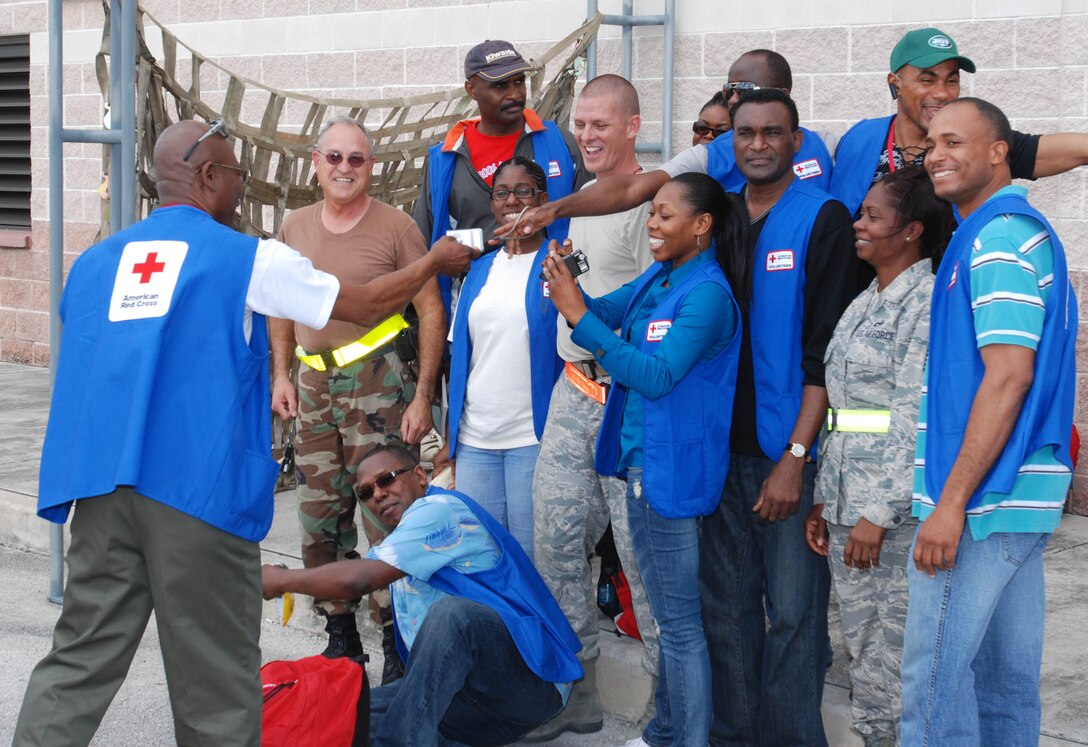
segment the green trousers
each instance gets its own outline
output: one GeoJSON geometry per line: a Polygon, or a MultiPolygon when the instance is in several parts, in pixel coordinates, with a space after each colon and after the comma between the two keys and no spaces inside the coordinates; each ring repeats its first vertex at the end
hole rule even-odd
{"type": "Polygon", "coordinates": [[[261,592],[259,547],[123,487],[114,493],[76,502],[71,528],[72,541],[68,556],[69,578],[65,589],[63,609],[55,629],[51,652],[33,669],[14,734],[13,746],[36,745],[55,747],[89,744],[126,674],[154,609],[178,745],[257,747],[260,741],[262,694],[259,677],[261,592]]]}

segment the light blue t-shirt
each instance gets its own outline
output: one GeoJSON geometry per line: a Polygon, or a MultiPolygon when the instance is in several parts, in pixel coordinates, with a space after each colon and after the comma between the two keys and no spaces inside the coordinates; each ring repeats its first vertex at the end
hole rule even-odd
{"type": "MultiPolygon", "coordinates": [[[[390,587],[398,630],[409,652],[431,605],[448,594],[431,586],[428,582],[432,574],[447,566],[465,575],[496,568],[502,557],[502,548],[462,500],[450,493],[434,491],[415,501],[404,513],[399,524],[387,538],[368,552],[367,558],[381,561],[406,573],[404,577],[392,583],[390,587]]],[[[565,704],[570,694],[572,683],[554,683],[565,704]]]]}
{"type": "Polygon", "coordinates": [[[398,526],[386,539],[369,551],[367,557],[384,562],[406,573],[405,577],[394,582],[390,587],[399,631],[405,646],[410,650],[431,604],[448,595],[427,583],[432,574],[447,566],[461,573],[467,574],[491,569],[498,565],[502,552],[498,544],[481,524],[472,511],[457,497],[448,493],[437,492],[418,499],[405,511],[398,526]]]}

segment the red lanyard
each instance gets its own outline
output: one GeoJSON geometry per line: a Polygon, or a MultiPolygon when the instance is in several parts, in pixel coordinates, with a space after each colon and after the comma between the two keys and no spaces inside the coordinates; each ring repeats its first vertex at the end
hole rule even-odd
{"type": "Polygon", "coordinates": [[[895,162],[894,153],[895,146],[894,139],[894,125],[895,121],[893,117],[889,127],[887,142],[886,147],[888,164],[890,173],[894,173],[897,169],[895,162]]]}

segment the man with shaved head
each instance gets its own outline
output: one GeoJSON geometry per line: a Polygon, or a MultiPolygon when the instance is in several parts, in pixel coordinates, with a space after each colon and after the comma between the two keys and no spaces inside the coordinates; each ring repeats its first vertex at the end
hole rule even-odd
{"type": "MultiPolygon", "coordinates": [[[[557,322],[557,350],[565,362],[565,373],[554,386],[533,480],[535,564],[583,644],[579,655],[586,677],[575,684],[564,712],[528,736],[531,741],[545,741],[565,731],[584,733],[602,728],[603,716],[597,689],[595,665],[600,651],[595,589],[587,559],[611,522],[616,548],[630,589],[638,630],[644,643],[643,667],[652,675],[657,675],[657,632],[631,546],[626,507],[626,485],[617,478],[599,475],[594,466],[595,446],[611,376],[595,361],[592,353],[571,342],[571,330],[563,319],[557,322]]],[[[641,172],[634,146],[641,123],[638,93],[632,84],[620,76],[608,74],[595,77],[581,91],[574,112],[574,134],[586,165],[597,177],[590,185],[641,172]]],[[[643,203],[628,210],[604,216],[580,217],[570,221],[569,238],[574,249],[586,252],[591,269],[578,279],[585,293],[601,297],[638,277],[652,262],[646,225],[649,203],[643,203]]]]}
{"type": "Polygon", "coordinates": [[[258,673],[261,595],[259,546],[271,523],[276,465],[269,456],[270,406],[266,314],[321,328],[332,318],[372,325],[409,301],[436,272],[459,273],[467,269],[473,251],[448,239],[410,266],[365,285],[343,285],[284,244],[243,235],[230,227],[245,181],[222,124],[184,121],[165,129],[155,147],[154,164],[161,207],[144,220],[86,250],[71,268],[60,311],[65,326],[40,471],[38,515],[60,524],[73,512],[68,583],[51,650],[32,673],[14,735],[14,745],[88,745],[128,670],[153,609],[156,617],[178,744],[255,745],[260,741],[261,689],[258,673]]]}
{"type": "MultiPolygon", "coordinates": [[[[655,170],[625,175],[557,199],[552,197],[543,205],[529,209],[518,223],[518,229],[527,235],[554,222],[577,216],[604,215],[633,208],[651,199],[668,180],[682,173],[694,172],[712,175],[728,192],[739,192],[747,182],[734,157],[734,133],[727,132],[704,145],[697,145],[681,152],[655,170]]],[[[774,50],[754,49],[743,54],[731,65],[723,92],[728,107],[733,108],[744,93],[775,88],[789,94],[792,87],[792,73],[788,61],[774,50]]],[[[819,134],[801,127],[802,141],[793,159],[793,174],[811,187],[827,190],[832,179],[832,159],[819,134]]],[[[509,223],[495,229],[499,234],[512,228],[509,223]]]]}

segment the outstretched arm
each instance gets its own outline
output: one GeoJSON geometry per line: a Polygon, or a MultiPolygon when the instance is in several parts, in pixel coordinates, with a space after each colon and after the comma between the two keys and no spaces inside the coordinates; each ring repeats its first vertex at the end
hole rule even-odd
{"type": "Polygon", "coordinates": [[[342,285],[331,314],[332,318],[367,326],[374,326],[390,315],[397,312],[416,296],[428,280],[438,274],[456,276],[466,272],[472,260],[480,255],[479,250],[459,243],[447,236],[436,242],[426,256],[399,270],[379,277],[361,285],[342,285]]]}
{"type": "Polygon", "coordinates": [[[1077,167],[1088,164],[1088,133],[1067,132],[1040,136],[1033,173],[1034,178],[1046,177],[1064,173],[1077,167]]]}
{"type": "Polygon", "coordinates": [[[370,559],[356,559],[339,561],[308,569],[289,569],[281,566],[267,565],[262,566],[262,591],[265,599],[275,598],[286,592],[294,592],[327,599],[350,599],[360,597],[378,588],[383,588],[406,575],[403,571],[381,561],[370,559]]]}
{"type": "MultiPolygon", "coordinates": [[[[527,235],[534,233],[561,218],[603,215],[626,211],[651,199],[670,178],[665,171],[656,170],[636,174],[611,176],[560,199],[528,210],[517,223],[517,230],[527,235]]],[[[502,235],[514,228],[514,221],[496,228],[495,235],[502,235]]]]}

